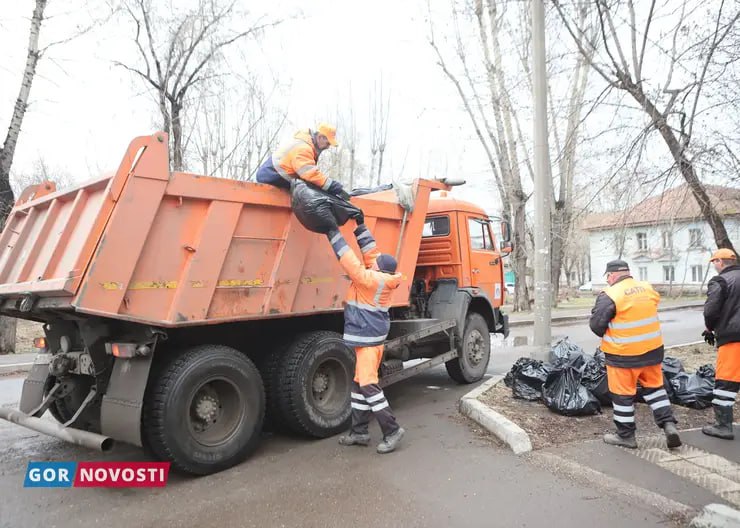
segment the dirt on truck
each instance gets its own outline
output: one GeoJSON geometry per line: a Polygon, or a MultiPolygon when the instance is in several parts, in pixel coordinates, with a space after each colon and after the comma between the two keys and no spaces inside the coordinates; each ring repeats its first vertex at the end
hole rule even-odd
{"type": "MultiPolygon", "coordinates": [[[[115,174],[59,193],[51,182],[27,188],[19,197],[0,236],[0,314],[43,323],[44,336],[36,341],[40,352],[23,386],[19,409],[0,408],[0,418],[76,443],[105,451],[116,441],[141,446],[185,473],[209,474],[240,463],[255,449],[265,425],[320,439],[347,429],[350,418],[350,386],[354,373],[354,352],[342,341],[343,303],[349,283],[324,236],[307,231],[291,212],[288,192],[265,185],[170,171],[166,133],[135,138],[115,174]],[[40,419],[48,410],[58,423],[40,419]]],[[[500,231],[479,206],[452,198],[446,181],[421,179],[413,182],[413,210],[404,210],[392,189],[351,198],[360,207],[381,251],[396,255],[403,283],[392,295],[391,326],[380,374],[384,386],[443,363],[453,380],[466,384],[481,380],[490,359],[490,333],[508,334],[508,320],[501,310],[505,294],[502,259],[510,250],[507,223],[500,231]],[[405,360],[426,359],[406,369],[405,360]]],[[[347,224],[342,233],[358,250],[347,224]]]]}

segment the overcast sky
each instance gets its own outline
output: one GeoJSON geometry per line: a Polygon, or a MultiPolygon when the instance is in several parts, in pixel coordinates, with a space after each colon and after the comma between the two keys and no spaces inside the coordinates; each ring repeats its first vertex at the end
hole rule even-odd
{"type": "MultiPolygon", "coordinates": [[[[231,72],[266,71],[289,86],[275,102],[288,112],[285,134],[335,114],[338,106],[354,105],[360,136],[360,155],[369,164],[368,100],[379,79],[391,97],[389,143],[384,174],[395,177],[456,175],[471,182],[457,192],[495,213],[499,205],[486,159],[453,86],[444,76],[426,39],[426,1],[315,0],[311,2],[282,0],[260,3],[243,1],[240,8],[269,9],[269,16],[290,19],[248,49],[244,62],[230,60],[227,65],[231,72]]],[[[136,57],[131,28],[118,19],[65,44],[52,48],[40,62],[13,167],[16,173],[30,173],[40,157],[49,167],[69,174],[77,182],[116,168],[129,141],[137,135],[150,134],[161,126],[153,96],[128,72],[112,64],[113,59],[132,63],[136,57]]],[[[32,0],[5,1],[0,19],[0,125],[5,131],[18,90],[26,54],[32,0]]],[[[68,37],[92,16],[102,15],[101,0],[50,0],[42,32],[42,44],[68,37]]],[[[602,138],[579,163],[579,173],[589,182],[610,169],[611,157],[594,155],[594,148],[607,148],[609,139],[602,138]]],[[[590,134],[612,125],[616,112],[609,106],[589,116],[590,134]]],[[[647,166],[665,164],[667,150],[656,137],[654,150],[650,148],[643,159],[647,166]]],[[[436,23],[440,32],[450,28],[449,2],[431,2],[438,9],[436,23]]],[[[547,44],[549,53],[565,43],[565,34],[551,39],[547,44]]],[[[531,101],[528,91],[520,87],[517,102],[526,105],[531,101]]],[[[602,88],[593,74],[591,92],[597,95],[602,88]]],[[[522,115],[527,134],[531,124],[525,109],[522,115]]],[[[160,6],[170,5],[176,0],[156,0],[160,6]]],[[[636,127],[645,118],[637,111],[636,127]]],[[[620,114],[618,119],[627,122],[631,119],[620,114]]]]}

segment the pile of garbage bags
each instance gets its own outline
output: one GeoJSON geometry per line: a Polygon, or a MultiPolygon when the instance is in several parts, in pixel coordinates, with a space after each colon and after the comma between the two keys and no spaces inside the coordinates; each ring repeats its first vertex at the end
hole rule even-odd
{"type": "MultiPolygon", "coordinates": [[[[602,407],[611,405],[607,379],[605,357],[599,349],[593,356],[585,353],[582,348],[565,338],[550,349],[550,362],[526,358],[518,359],[504,379],[506,386],[512,387],[513,397],[530,401],[542,401],[551,411],[568,416],[586,416],[600,413],[602,407]]],[[[710,365],[704,365],[693,374],[687,374],[678,358],[666,357],[662,366],[665,387],[672,403],[696,409],[710,407],[714,385],[714,368],[710,365]]],[[[644,401],[641,396],[642,388],[638,386],[638,401],[644,401]]]]}

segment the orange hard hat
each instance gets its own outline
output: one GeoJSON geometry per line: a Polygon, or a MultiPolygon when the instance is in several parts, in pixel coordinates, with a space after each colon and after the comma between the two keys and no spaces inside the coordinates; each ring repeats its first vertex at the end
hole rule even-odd
{"type": "Polygon", "coordinates": [[[331,146],[338,146],[336,138],[336,127],[327,123],[319,123],[317,127],[317,132],[322,135],[326,136],[331,146]]]}
{"type": "Polygon", "coordinates": [[[714,252],[709,261],[711,262],[715,260],[721,259],[726,260],[737,260],[737,256],[732,250],[725,248],[721,248],[714,252]]]}

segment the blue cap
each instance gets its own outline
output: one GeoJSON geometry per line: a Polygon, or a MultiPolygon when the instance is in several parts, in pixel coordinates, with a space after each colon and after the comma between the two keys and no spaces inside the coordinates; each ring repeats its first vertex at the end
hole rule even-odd
{"type": "Polygon", "coordinates": [[[377,259],[377,263],[379,270],[388,273],[395,273],[397,267],[397,263],[396,259],[392,256],[387,254],[381,254],[377,259]]]}

